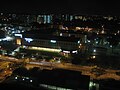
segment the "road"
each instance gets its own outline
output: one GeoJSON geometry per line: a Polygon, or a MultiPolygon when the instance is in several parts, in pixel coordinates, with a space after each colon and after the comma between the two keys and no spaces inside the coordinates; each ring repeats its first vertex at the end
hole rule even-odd
{"type": "Polygon", "coordinates": [[[106,79],[111,78],[116,80],[120,80],[120,76],[116,75],[116,72],[120,71],[120,70],[111,70],[109,69],[105,70],[105,73],[101,75],[96,75],[95,73],[91,73],[91,69],[95,68],[94,67],[93,65],[93,67],[87,66],[83,66],[70,64],[66,63],[67,64],[55,63],[50,63],[49,61],[49,65],[47,61],[45,65],[45,61],[44,63],[42,62],[36,62],[34,63],[28,63],[26,66],[27,69],[35,67],[40,67],[42,70],[43,68],[46,69],[46,68],[51,70],[55,68],[60,68],[70,70],[78,71],[82,72],[83,75],[88,75],[92,78],[90,79],[99,79],[97,80],[102,79],[106,79]]]}
{"type": "MultiPolygon", "coordinates": [[[[39,67],[41,69],[47,69],[51,70],[55,68],[60,68],[69,70],[73,70],[82,72],[83,75],[89,75],[91,79],[106,79],[111,78],[116,80],[120,80],[120,76],[116,75],[115,73],[120,71],[120,70],[117,70],[105,69],[105,73],[101,75],[96,75],[96,73],[91,73],[91,70],[96,66],[90,66],[92,67],[88,66],[75,65],[68,63],[66,63],[62,64],[64,63],[49,62],[44,62],[46,61],[42,62],[36,62],[30,61],[32,62],[27,62],[26,66],[24,66],[28,69],[35,67],[39,67]]],[[[19,60],[14,58],[3,56],[0,57],[1,62],[5,62],[1,64],[0,62],[0,67],[2,64],[2,68],[5,64],[6,66],[8,62],[16,63],[20,63],[26,61],[23,59],[19,59],[19,60]]],[[[11,72],[13,72],[8,70],[7,73],[5,73],[6,76],[11,74],[11,72]]],[[[1,77],[3,78],[4,76],[3,72],[0,76],[1,79],[1,77]],[[3,76],[1,76],[2,74],[3,76]]]]}
{"type": "Polygon", "coordinates": [[[0,82],[2,82],[6,77],[11,75],[12,74],[12,70],[9,69],[8,64],[12,62],[7,61],[9,62],[3,61],[1,61],[0,64],[0,82]]]}

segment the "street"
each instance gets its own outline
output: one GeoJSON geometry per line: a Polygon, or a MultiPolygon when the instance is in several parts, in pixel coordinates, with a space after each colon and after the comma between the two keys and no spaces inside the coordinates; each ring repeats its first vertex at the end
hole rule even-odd
{"type": "MultiPolygon", "coordinates": [[[[88,66],[74,65],[70,63],[63,63],[65,64],[61,63],[51,62],[45,62],[47,61],[42,62],[30,61],[32,62],[27,62],[25,66],[27,69],[33,68],[35,67],[39,67],[41,69],[47,69],[51,70],[57,68],[65,69],[70,70],[78,71],[82,72],[83,75],[89,75],[91,79],[95,79],[99,80],[101,79],[105,79],[112,78],[110,79],[120,80],[120,76],[115,74],[117,73],[115,72],[119,72],[120,70],[117,70],[105,69],[105,73],[100,75],[97,75],[96,72],[93,72],[92,74],[91,70],[97,66],[88,66]]],[[[0,72],[0,79],[1,81],[5,79],[7,77],[5,76],[10,76],[12,73],[12,69],[11,71],[8,65],[8,63],[20,63],[26,61],[22,59],[20,60],[14,58],[3,56],[1,56],[0,59],[1,63],[0,61],[0,69],[2,69],[4,70],[0,72]]]]}

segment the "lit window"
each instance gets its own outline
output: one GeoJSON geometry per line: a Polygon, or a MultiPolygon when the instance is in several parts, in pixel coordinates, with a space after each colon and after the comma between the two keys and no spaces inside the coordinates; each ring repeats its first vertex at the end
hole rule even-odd
{"type": "Polygon", "coordinates": [[[21,39],[17,39],[16,42],[17,45],[21,45],[21,39]]]}

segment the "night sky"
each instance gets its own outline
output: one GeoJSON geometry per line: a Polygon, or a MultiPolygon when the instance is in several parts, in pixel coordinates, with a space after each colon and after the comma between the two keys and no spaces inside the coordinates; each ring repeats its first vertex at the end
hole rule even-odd
{"type": "Polygon", "coordinates": [[[9,1],[5,1],[1,3],[0,7],[0,11],[2,12],[6,12],[23,13],[31,13],[31,14],[35,13],[39,14],[44,13],[65,13],[82,14],[87,14],[94,15],[92,14],[97,15],[95,14],[102,15],[120,15],[120,6],[118,1],[114,0],[102,0],[104,1],[100,0],[23,0],[25,1],[18,0],[14,1],[10,0],[9,1]]]}

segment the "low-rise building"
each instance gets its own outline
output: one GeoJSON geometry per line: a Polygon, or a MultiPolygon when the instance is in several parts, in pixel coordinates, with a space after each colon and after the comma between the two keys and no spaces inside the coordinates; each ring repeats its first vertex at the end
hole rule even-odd
{"type": "Polygon", "coordinates": [[[26,47],[30,49],[43,50],[45,50],[55,52],[59,52],[70,53],[68,54],[73,53],[77,53],[79,48],[80,42],[80,38],[71,37],[67,37],[57,36],[52,35],[52,31],[51,33],[49,30],[45,33],[38,31],[40,30],[36,31],[35,30],[33,31],[28,31],[23,33],[22,35],[22,39],[21,37],[20,39],[21,36],[20,35],[17,35],[20,36],[16,38],[16,44],[17,44],[26,48],[26,47]]]}

